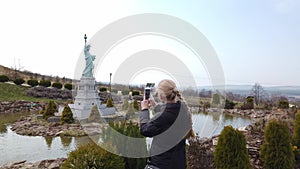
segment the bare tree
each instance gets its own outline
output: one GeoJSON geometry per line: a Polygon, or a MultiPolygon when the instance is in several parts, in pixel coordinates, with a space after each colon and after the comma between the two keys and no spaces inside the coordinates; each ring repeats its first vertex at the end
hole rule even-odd
{"type": "Polygon", "coordinates": [[[264,90],[262,86],[258,83],[255,83],[255,84],[252,89],[252,93],[254,98],[255,103],[257,106],[260,102],[261,104],[262,99],[264,96],[264,90]]]}

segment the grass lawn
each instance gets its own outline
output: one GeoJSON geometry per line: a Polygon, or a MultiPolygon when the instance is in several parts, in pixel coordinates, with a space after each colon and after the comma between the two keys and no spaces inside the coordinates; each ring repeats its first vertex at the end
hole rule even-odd
{"type": "MultiPolygon", "coordinates": [[[[30,88],[28,87],[20,86],[12,84],[4,83],[0,82],[0,101],[15,101],[22,100],[38,102],[47,102],[51,100],[55,100],[56,99],[41,98],[37,98],[31,97],[26,95],[26,91],[30,88]]],[[[62,100],[58,100],[56,101],[63,102],[62,100]]]]}

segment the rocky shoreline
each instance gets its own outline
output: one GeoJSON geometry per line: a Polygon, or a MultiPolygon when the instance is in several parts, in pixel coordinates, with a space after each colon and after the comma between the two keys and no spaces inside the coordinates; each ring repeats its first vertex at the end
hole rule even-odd
{"type": "Polygon", "coordinates": [[[0,167],[0,169],[57,169],[61,168],[63,163],[66,159],[67,158],[58,158],[56,159],[51,159],[38,161],[33,163],[31,162],[27,162],[26,160],[12,163],[4,165],[5,166],[0,167]]]}
{"type": "Polygon", "coordinates": [[[34,114],[30,116],[21,118],[16,122],[12,124],[11,129],[13,131],[20,135],[35,136],[49,136],[53,137],[58,136],[64,136],[79,137],[83,136],[100,134],[104,125],[97,123],[90,123],[82,124],[78,123],[70,124],[50,123],[43,120],[37,120],[37,118],[34,114]]]}

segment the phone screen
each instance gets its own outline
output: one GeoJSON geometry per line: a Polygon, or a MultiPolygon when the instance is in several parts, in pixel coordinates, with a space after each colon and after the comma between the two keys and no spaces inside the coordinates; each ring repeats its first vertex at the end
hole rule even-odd
{"type": "Polygon", "coordinates": [[[150,89],[145,89],[145,98],[147,101],[150,97],[150,89]]]}

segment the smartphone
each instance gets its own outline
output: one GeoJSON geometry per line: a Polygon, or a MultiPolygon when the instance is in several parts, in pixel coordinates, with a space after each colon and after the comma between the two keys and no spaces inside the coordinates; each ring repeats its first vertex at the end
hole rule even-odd
{"type": "Polygon", "coordinates": [[[146,88],[145,91],[145,98],[147,101],[150,97],[150,93],[151,89],[150,88],[146,88]]]}

